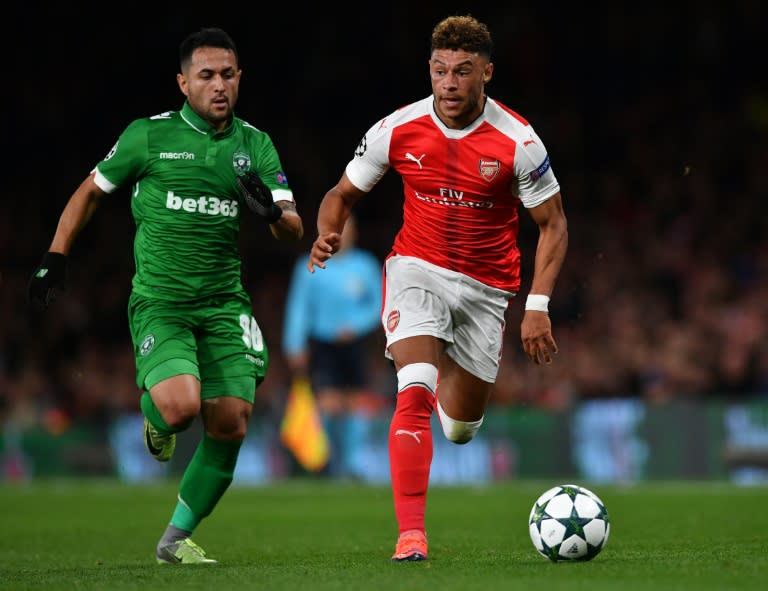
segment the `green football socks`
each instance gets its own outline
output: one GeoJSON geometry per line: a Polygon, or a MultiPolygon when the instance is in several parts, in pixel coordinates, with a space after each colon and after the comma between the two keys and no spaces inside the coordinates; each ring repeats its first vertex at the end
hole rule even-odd
{"type": "Polygon", "coordinates": [[[202,519],[210,514],[233,480],[234,472],[242,441],[218,440],[204,434],[183,476],[180,487],[179,499],[171,521],[172,525],[182,530],[192,532],[202,519]]]}

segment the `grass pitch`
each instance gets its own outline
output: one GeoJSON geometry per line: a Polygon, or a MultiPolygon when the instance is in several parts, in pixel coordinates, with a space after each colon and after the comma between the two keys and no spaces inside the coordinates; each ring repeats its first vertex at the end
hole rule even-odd
{"type": "Polygon", "coordinates": [[[135,487],[115,482],[73,481],[38,482],[27,485],[0,485],[0,590],[185,590],[399,590],[589,590],[763,590],[768,579],[768,490],[764,487],[742,488],[720,483],[666,483],[619,487],[578,482],[596,492],[607,506],[613,529],[605,549],[591,563],[552,563],[537,554],[529,538],[526,518],[539,493],[560,482],[513,482],[473,488],[434,487],[429,493],[427,527],[430,540],[429,562],[391,564],[396,532],[389,488],[299,480],[261,487],[232,487],[214,514],[201,524],[193,538],[220,564],[208,566],[155,565],[154,548],[175,504],[176,483],[135,487]]]}

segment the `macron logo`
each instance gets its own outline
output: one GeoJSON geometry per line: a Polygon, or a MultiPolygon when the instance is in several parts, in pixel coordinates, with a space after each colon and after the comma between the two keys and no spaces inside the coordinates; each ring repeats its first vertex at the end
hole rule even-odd
{"type": "Polygon", "coordinates": [[[159,159],[178,160],[195,160],[195,154],[188,152],[159,152],[159,159]]]}
{"type": "Polygon", "coordinates": [[[420,169],[424,168],[422,167],[421,161],[425,156],[425,154],[422,154],[421,157],[417,158],[412,154],[410,152],[405,154],[405,159],[413,161],[417,163],[420,169]]]}
{"type": "Polygon", "coordinates": [[[416,441],[420,445],[421,441],[419,437],[422,433],[421,431],[414,431],[416,432],[408,431],[403,429],[399,429],[395,431],[395,436],[402,435],[407,435],[413,437],[416,441]]]}

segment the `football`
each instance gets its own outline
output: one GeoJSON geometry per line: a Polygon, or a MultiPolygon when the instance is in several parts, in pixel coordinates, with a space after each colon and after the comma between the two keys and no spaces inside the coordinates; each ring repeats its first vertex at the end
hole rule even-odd
{"type": "Polygon", "coordinates": [[[529,518],[529,534],[535,548],[543,556],[554,562],[577,561],[588,561],[598,555],[604,547],[608,539],[610,531],[610,521],[606,507],[598,496],[586,488],[573,484],[564,484],[553,487],[542,494],[533,505],[529,518]]]}

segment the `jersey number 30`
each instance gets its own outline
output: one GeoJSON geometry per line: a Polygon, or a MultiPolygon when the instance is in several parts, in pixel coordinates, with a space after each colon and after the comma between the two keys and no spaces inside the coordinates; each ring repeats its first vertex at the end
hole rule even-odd
{"type": "Polygon", "coordinates": [[[243,330],[242,338],[246,346],[258,352],[264,351],[264,343],[262,333],[255,319],[249,315],[241,314],[240,317],[240,324],[243,330]]]}

